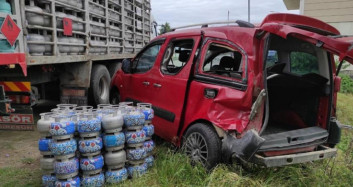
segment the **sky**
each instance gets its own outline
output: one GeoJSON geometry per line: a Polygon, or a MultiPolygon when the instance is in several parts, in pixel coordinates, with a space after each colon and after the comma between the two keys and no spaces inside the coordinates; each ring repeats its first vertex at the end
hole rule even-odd
{"type": "MultiPolygon", "coordinates": [[[[230,20],[241,20],[248,21],[248,0],[151,0],[152,14],[159,25],[169,21],[171,27],[185,26],[186,25],[201,23],[219,21],[226,21],[228,18],[228,10],[230,13],[230,20]]],[[[286,8],[282,0],[251,0],[251,23],[260,23],[264,17],[268,14],[276,12],[299,13],[299,10],[289,11],[286,8]]]]}

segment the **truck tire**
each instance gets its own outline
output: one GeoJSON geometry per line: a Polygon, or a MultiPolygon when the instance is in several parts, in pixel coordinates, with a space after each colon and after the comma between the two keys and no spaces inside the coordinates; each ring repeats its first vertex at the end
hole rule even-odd
{"type": "Polygon", "coordinates": [[[95,105],[102,104],[109,104],[109,98],[110,86],[111,78],[109,72],[105,66],[103,65],[96,65],[92,67],[91,77],[91,81],[90,88],[91,96],[95,105]]]}
{"type": "Polygon", "coordinates": [[[113,78],[114,74],[119,70],[121,69],[122,63],[120,62],[115,62],[108,65],[108,70],[111,78],[113,78]]]}
{"type": "Polygon", "coordinates": [[[220,162],[221,158],[221,141],[214,129],[212,127],[202,123],[197,123],[190,127],[186,132],[183,141],[182,150],[190,157],[192,164],[199,162],[208,169],[212,169],[214,167],[220,162]]]}

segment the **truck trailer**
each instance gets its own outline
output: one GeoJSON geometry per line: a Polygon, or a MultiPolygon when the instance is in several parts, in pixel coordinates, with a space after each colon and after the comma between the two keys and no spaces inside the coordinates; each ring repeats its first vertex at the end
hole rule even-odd
{"type": "Polygon", "coordinates": [[[150,0],[0,0],[0,83],[4,88],[6,95],[12,102],[11,104],[14,110],[10,115],[0,117],[0,129],[32,130],[34,121],[31,107],[36,104],[39,99],[47,99],[60,98],[60,103],[74,103],[80,105],[109,103],[110,87],[111,78],[119,67],[122,59],[131,58],[151,40],[153,24],[151,18],[151,7],[150,0]]]}

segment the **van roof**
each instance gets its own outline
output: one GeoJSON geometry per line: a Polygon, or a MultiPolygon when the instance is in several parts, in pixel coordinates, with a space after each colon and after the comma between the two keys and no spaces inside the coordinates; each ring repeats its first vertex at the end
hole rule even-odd
{"type": "Polygon", "coordinates": [[[236,26],[237,25],[226,26],[208,27],[202,28],[184,29],[178,30],[161,35],[156,38],[156,39],[168,37],[178,37],[187,36],[200,35],[202,30],[206,36],[227,39],[228,39],[229,34],[235,34],[231,31],[234,31],[243,33],[247,33],[253,36],[254,33],[263,26],[270,24],[289,25],[294,27],[324,35],[338,35],[341,33],[337,29],[326,23],[317,19],[301,15],[293,14],[273,13],[275,14],[270,14],[265,18],[261,24],[257,25],[253,28],[236,26]]]}

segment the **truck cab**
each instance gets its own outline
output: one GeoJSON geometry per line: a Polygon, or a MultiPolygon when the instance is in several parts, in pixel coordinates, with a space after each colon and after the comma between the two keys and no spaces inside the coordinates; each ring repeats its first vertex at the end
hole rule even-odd
{"type": "Polygon", "coordinates": [[[156,135],[182,148],[190,157],[192,161],[200,162],[208,168],[212,168],[221,161],[227,161],[234,157],[241,160],[271,167],[300,163],[332,157],[336,154],[335,145],[340,141],[340,128],[336,120],[336,100],[341,80],[337,75],[334,59],[335,55],[341,60],[352,62],[353,56],[352,43],[345,41],[336,29],[321,21],[304,16],[287,14],[271,14],[258,26],[239,21],[236,26],[209,27],[204,25],[199,29],[188,29],[175,31],[156,37],[132,59],[123,61],[122,67],[112,79],[111,92],[111,103],[118,103],[124,101],[145,102],[152,103],[155,114],[154,124],[156,135]]]}

